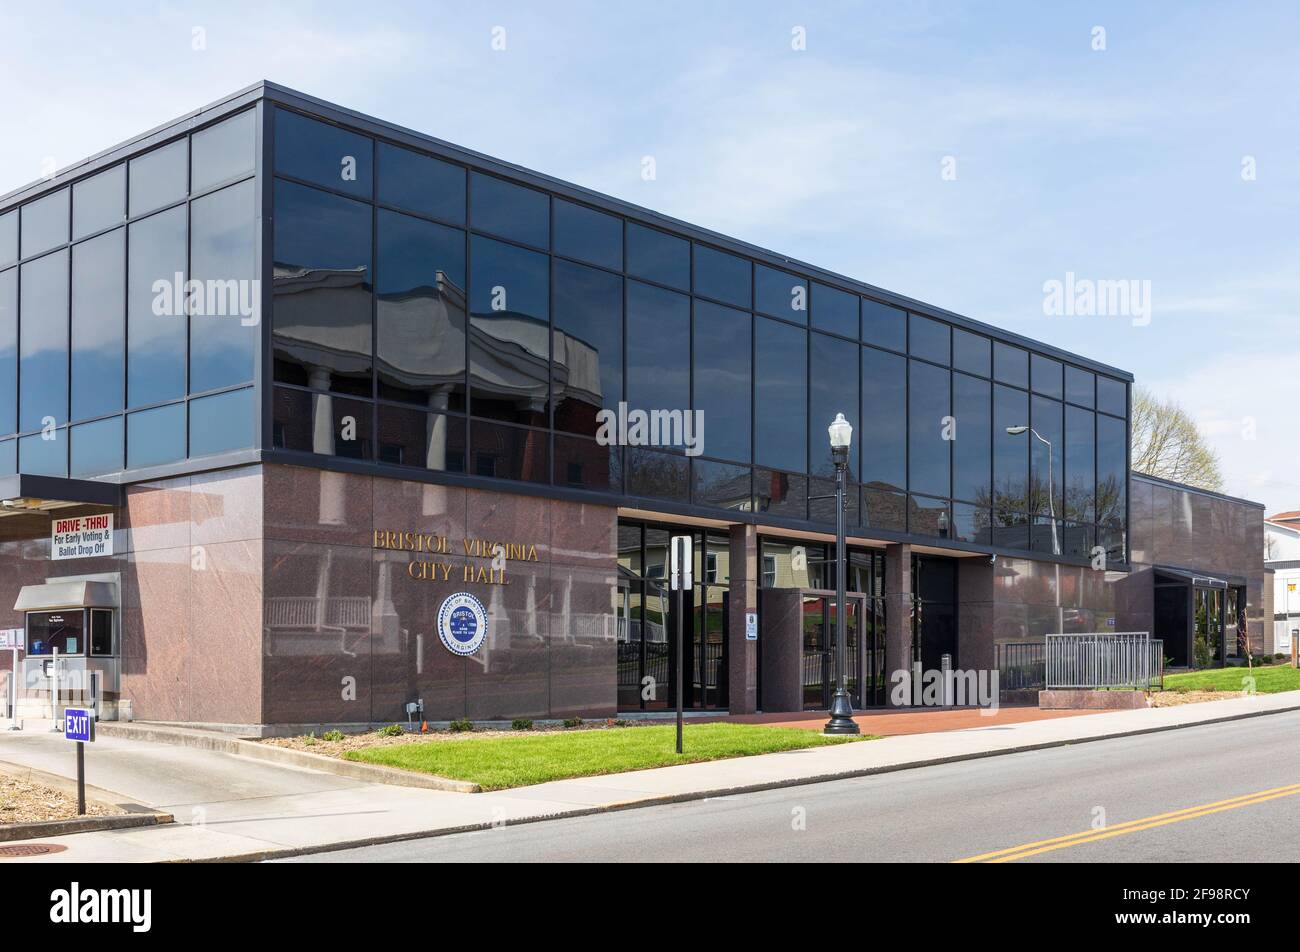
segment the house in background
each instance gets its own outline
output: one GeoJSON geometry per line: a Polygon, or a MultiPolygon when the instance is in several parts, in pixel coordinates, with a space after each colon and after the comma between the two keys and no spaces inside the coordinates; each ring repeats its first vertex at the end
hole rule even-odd
{"type": "Polygon", "coordinates": [[[1290,654],[1293,638],[1300,636],[1300,510],[1279,513],[1265,519],[1265,569],[1272,574],[1274,651],[1290,654]]]}

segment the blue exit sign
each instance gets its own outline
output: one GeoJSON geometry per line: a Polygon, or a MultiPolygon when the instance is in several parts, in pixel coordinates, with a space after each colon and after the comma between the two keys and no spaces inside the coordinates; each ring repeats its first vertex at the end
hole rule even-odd
{"type": "Polygon", "coordinates": [[[65,712],[65,723],[64,738],[71,741],[89,742],[94,741],[94,716],[89,710],[68,708],[65,712]]]}

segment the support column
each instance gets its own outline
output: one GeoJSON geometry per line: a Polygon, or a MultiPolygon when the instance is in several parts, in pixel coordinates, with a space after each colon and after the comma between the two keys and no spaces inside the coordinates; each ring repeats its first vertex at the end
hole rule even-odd
{"type": "Polygon", "coordinates": [[[912,597],[911,546],[906,544],[891,544],[885,548],[885,606],[886,614],[885,637],[885,693],[887,706],[897,706],[894,696],[895,681],[894,674],[898,671],[910,671],[911,663],[913,602],[912,597]]]}
{"type": "Polygon", "coordinates": [[[730,533],[729,558],[729,617],[727,638],[729,711],[734,714],[755,713],[758,709],[758,642],[746,639],[746,615],[758,612],[758,547],[756,526],[750,525],[732,525],[730,533]]]}

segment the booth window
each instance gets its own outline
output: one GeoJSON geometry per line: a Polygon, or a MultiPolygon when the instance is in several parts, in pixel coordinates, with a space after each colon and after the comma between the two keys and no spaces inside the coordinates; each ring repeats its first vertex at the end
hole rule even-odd
{"type": "Polygon", "coordinates": [[[91,609],[90,613],[90,655],[95,656],[113,656],[115,652],[114,648],[113,611],[105,609],[91,609]]]}
{"type": "Polygon", "coordinates": [[[84,612],[80,609],[46,612],[32,612],[27,614],[27,655],[51,655],[56,648],[60,654],[79,654],[85,651],[84,632],[84,612]]]}

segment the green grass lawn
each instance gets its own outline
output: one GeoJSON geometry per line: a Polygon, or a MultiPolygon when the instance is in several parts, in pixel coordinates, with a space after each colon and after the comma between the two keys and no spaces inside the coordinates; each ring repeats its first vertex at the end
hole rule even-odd
{"type": "Polygon", "coordinates": [[[1244,679],[1253,676],[1255,680],[1255,691],[1259,693],[1274,693],[1300,689],[1300,669],[1294,669],[1285,664],[1261,667],[1257,666],[1252,670],[1242,667],[1221,668],[1167,675],[1164,680],[1164,690],[1169,691],[1179,688],[1191,690],[1206,690],[1212,688],[1221,691],[1245,691],[1244,679]]]}
{"type": "Polygon", "coordinates": [[[685,726],[683,755],[675,753],[675,724],[543,733],[436,741],[348,751],[345,759],[430,773],[438,776],[477,783],[486,791],[563,779],[799,749],[875,738],[828,737],[812,730],[723,723],[685,726]]]}

